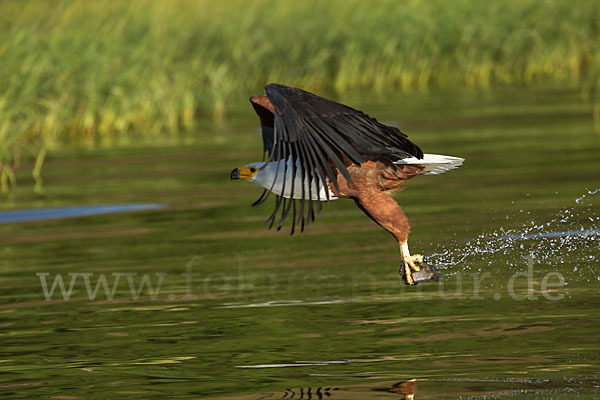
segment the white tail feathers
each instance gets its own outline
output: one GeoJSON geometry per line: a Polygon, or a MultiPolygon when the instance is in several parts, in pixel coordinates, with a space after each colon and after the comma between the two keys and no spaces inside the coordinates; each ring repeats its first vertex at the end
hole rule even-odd
{"type": "Polygon", "coordinates": [[[433,154],[424,154],[422,159],[418,159],[414,157],[407,158],[396,161],[395,164],[400,165],[418,165],[423,167],[422,174],[433,175],[440,174],[456,168],[463,164],[464,158],[433,154]]]}

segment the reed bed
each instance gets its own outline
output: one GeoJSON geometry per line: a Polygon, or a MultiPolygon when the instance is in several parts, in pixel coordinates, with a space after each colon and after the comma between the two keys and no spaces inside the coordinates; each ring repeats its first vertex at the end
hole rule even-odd
{"type": "Polygon", "coordinates": [[[0,184],[4,192],[14,183],[13,169],[23,157],[35,157],[34,177],[40,186],[40,171],[46,152],[65,146],[119,145],[141,138],[159,138],[197,127],[200,120],[226,118],[230,108],[269,82],[279,82],[311,89],[338,92],[362,90],[378,93],[388,91],[415,91],[452,87],[481,87],[551,83],[579,86],[586,95],[594,96],[600,77],[600,1],[532,0],[481,1],[477,0],[382,0],[374,2],[355,0],[306,1],[260,0],[195,1],[191,0],[156,1],[142,0],[115,1],[5,0],[0,3],[0,184]]]}

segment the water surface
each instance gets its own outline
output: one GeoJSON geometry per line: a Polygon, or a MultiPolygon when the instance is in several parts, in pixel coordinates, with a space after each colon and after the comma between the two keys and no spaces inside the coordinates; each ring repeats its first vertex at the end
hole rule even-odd
{"type": "Polygon", "coordinates": [[[0,211],[0,224],[63,218],[70,218],[124,212],[139,211],[160,209],[166,206],[162,204],[151,203],[147,204],[119,204],[101,205],[81,206],[59,207],[53,207],[33,209],[29,209],[5,211],[0,211]]]}
{"type": "Polygon", "coordinates": [[[95,151],[84,156],[66,153],[49,159],[44,171],[45,194],[40,198],[28,189],[26,171],[18,178],[22,185],[5,206],[7,213],[11,208],[68,207],[90,204],[169,204],[169,208],[0,225],[0,391],[4,398],[231,398],[235,399],[284,398],[402,398],[414,392],[415,398],[598,398],[600,349],[599,243],[600,167],[600,135],[594,132],[591,110],[573,91],[541,89],[536,91],[508,90],[496,93],[455,93],[374,99],[341,98],[383,120],[394,120],[427,152],[465,157],[465,166],[444,175],[415,178],[397,197],[411,223],[410,250],[424,254],[447,276],[440,282],[405,287],[397,273],[399,257],[395,242],[358,210],[352,202],[337,201],[325,206],[317,220],[302,236],[270,231],[262,224],[273,206],[249,207],[261,192],[255,185],[228,181],[230,169],[260,159],[261,147],[252,110],[234,117],[233,125],[208,127],[184,146],[95,151]]]}

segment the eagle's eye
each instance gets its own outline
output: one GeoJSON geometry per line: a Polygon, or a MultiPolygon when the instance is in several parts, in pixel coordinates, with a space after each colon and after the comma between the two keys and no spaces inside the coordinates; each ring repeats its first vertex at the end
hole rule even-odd
{"type": "Polygon", "coordinates": [[[251,167],[250,170],[252,173],[256,172],[256,168],[255,167],[251,167]]]}

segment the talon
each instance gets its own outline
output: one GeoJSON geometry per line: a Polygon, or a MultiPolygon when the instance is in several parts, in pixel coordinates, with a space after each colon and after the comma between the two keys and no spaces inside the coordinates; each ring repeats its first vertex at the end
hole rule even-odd
{"type": "Polygon", "coordinates": [[[432,280],[437,281],[442,275],[435,273],[435,268],[423,261],[423,255],[414,255],[404,258],[401,270],[402,277],[407,285],[416,285],[421,282],[432,280]]]}
{"type": "Polygon", "coordinates": [[[414,281],[412,277],[412,272],[410,266],[407,264],[409,263],[404,263],[404,273],[403,277],[407,285],[414,285],[414,281]]]}
{"type": "Polygon", "coordinates": [[[404,259],[405,263],[405,264],[409,265],[412,270],[417,272],[421,270],[421,264],[423,264],[423,256],[418,254],[410,256],[409,256],[404,259]]]}

